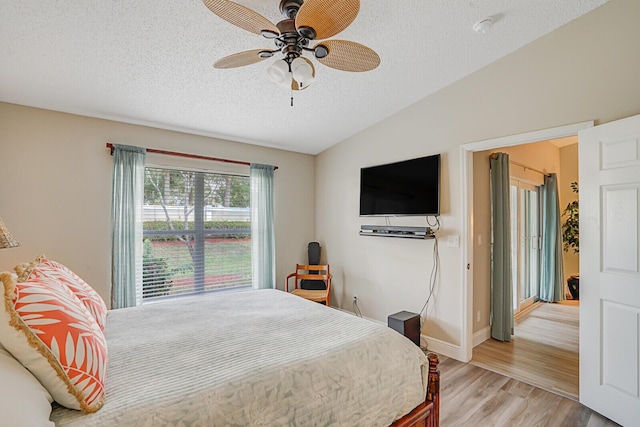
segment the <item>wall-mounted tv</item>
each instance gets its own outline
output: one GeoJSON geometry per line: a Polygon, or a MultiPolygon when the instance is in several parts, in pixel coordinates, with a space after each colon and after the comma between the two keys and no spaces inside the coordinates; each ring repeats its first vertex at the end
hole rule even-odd
{"type": "Polygon", "coordinates": [[[360,216],[435,216],[440,214],[440,154],[370,167],[361,168],[360,191],[360,216]]]}

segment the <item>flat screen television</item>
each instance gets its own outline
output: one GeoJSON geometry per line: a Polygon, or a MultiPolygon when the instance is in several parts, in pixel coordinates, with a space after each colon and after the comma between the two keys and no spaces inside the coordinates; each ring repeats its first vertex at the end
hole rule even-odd
{"type": "Polygon", "coordinates": [[[436,216],[440,214],[440,154],[376,166],[362,168],[360,182],[360,216],[436,216]]]}

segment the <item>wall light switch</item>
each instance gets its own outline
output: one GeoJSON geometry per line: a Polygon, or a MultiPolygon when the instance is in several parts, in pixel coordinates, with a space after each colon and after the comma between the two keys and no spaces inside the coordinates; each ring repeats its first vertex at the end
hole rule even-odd
{"type": "Polygon", "coordinates": [[[450,247],[459,247],[459,236],[449,236],[447,242],[447,246],[450,247]]]}
{"type": "Polygon", "coordinates": [[[477,236],[477,242],[478,246],[481,246],[482,244],[482,236],[483,235],[479,234],[477,236]]]}

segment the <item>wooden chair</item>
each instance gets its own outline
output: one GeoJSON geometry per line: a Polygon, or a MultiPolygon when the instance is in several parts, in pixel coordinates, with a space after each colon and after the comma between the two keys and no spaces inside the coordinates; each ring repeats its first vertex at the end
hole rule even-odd
{"type": "Polygon", "coordinates": [[[291,293],[306,299],[317,302],[323,303],[327,306],[330,306],[330,297],[331,277],[329,265],[315,265],[297,264],[295,272],[288,275],[285,281],[285,290],[289,293],[289,282],[290,278],[294,278],[294,288],[291,293]]]}

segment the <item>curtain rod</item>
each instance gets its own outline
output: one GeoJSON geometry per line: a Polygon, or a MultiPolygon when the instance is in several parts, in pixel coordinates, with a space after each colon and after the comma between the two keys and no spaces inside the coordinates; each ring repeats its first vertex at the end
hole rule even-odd
{"type": "MultiPolygon", "coordinates": [[[[172,156],[188,158],[221,162],[243,165],[249,166],[252,164],[249,162],[240,161],[221,158],[190,154],[150,148],[146,148],[146,152],[152,153],[172,156]]],[[[110,149],[111,156],[114,149],[112,143],[106,142],[106,148],[110,149]]],[[[274,170],[278,170],[278,166],[274,166],[274,170]]]]}
{"type": "MultiPolygon", "coordinates": [[[[525,171],[528,170],[539,173],[545,176],[550,176],[550,174],[528,166],[521,163],[515,161],[509,160],[509,163],[522,167],[525,171]]],[[[497,157],[497,153],[492,153],[490,157],[494,159],[498,158],[497,157]]]]}

